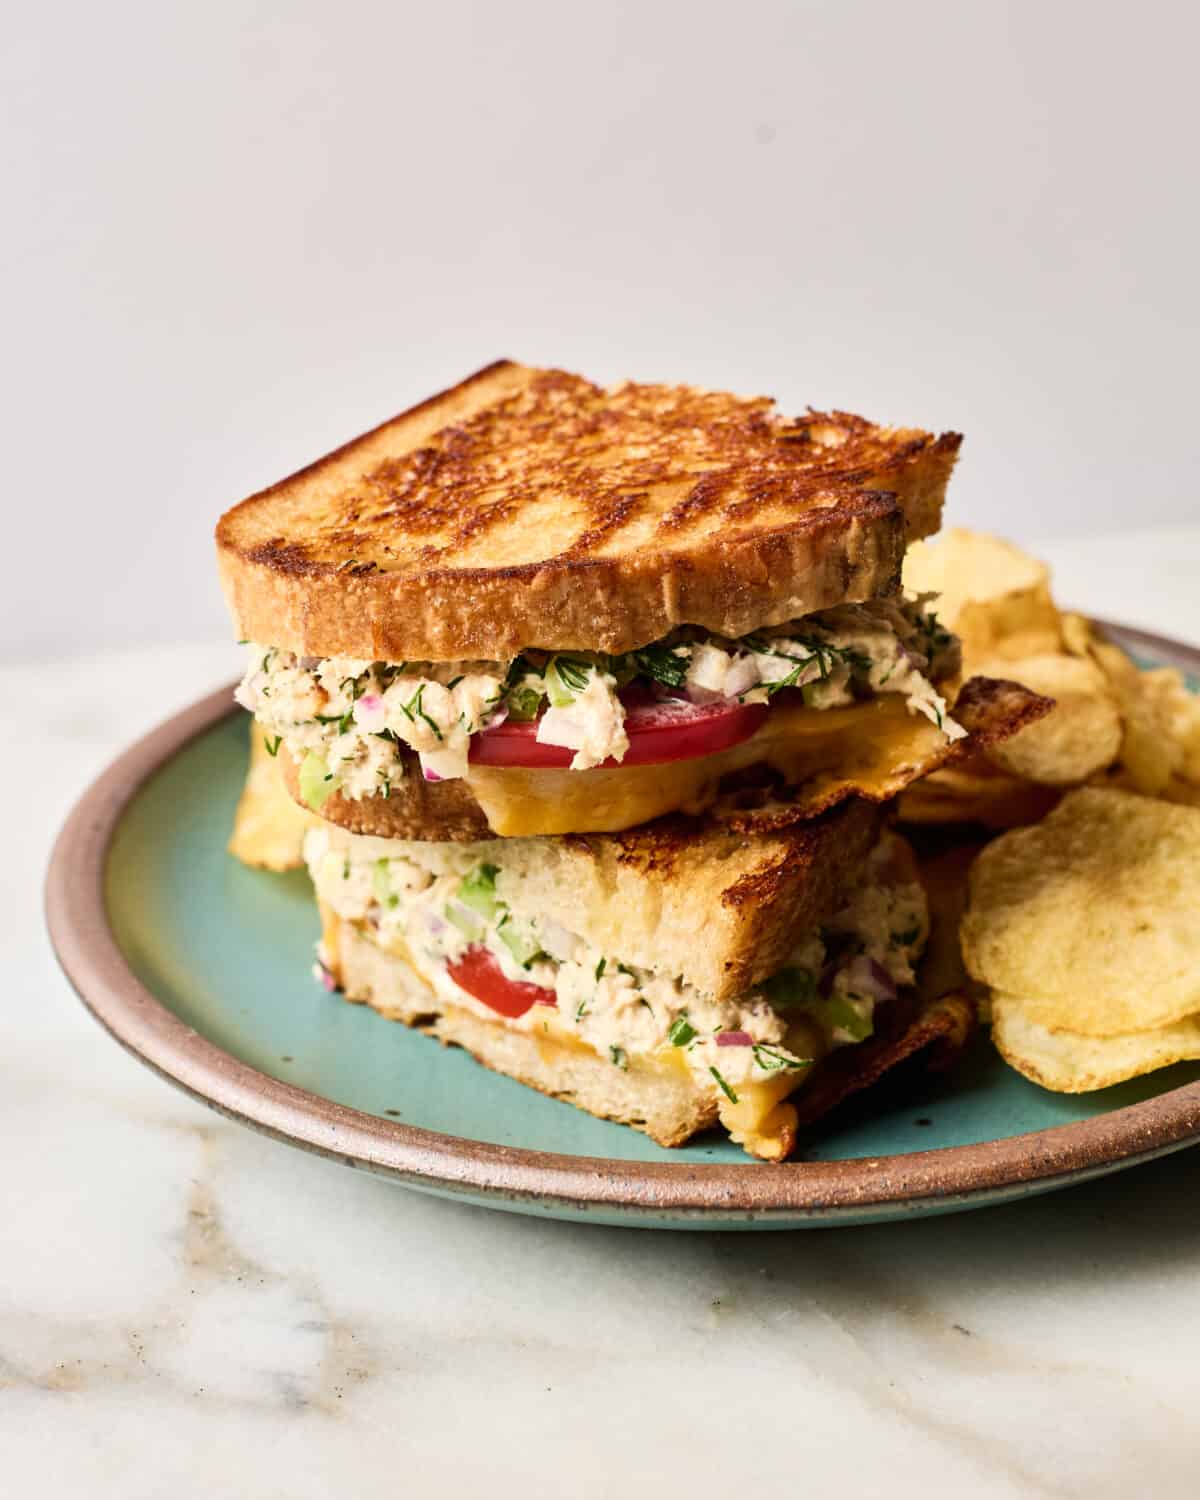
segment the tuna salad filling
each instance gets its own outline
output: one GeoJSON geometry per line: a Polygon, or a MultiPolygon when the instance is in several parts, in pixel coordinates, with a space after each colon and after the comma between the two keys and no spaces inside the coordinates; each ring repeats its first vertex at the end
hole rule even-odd
{"type": "MultiPolygon", "coordinates": [[[[351,844],[320,828],[306,834],[305,858],[320,901],[340,918],[364,928],[381,948],[399,954],[442,999],[523,1031],[548,1030],[572,1036],[621,1069],[637,1058],[674,1055],[706,1090],[737,1104],[737,1088],[790,1073],[798,1085],[811,1066],[830,1050],[871,1037],[876,1007],[894,999],[899,987],[910,983],[928,935],[927,902],[901,840],[884,834],[839,910],[819,929],[801,934],[786,964],[762,985],[733,999],[715,1000],[682,981],[623,963],[619,954],[602,951],[547,917],[513,909],[505,899],[505,873],[470,848],[405,844],[403,854],[377,855],[384,841],[360,839],[351,844]]],[[[329,967],[319,948],[315,973],[333,987],[329,967]]]]}
{"type": "MultiPolygon", "coordinates": [[[[523,724],[528,740],[568,752],[571,770],[622,763],[647,704],[685,722],[771,703],[779,695],[823,711],[893,693],[955,740],[963,735],[934,684],[957,675],[961,661],[958,642],[927,608],[930,596],[845,605],[732,640],[689,626],[650,646],[621,656],[527,650],[510,662],[390,663],[342,657],[301,657],[283,649],[251,644],[251,661],[235,696],[262,724],[271,754],[282,744],[299,766],[301,793],[315,809],[334,791],[354,800],[387,795],[404,774],[406,752],[415,753],[427,781],[462,778],[488,736],[523,724]]],[[[746,736],[758,720],[745,713],[746,736]]],[[[547,764],[544,758],[505,763],[547,764]]]]}

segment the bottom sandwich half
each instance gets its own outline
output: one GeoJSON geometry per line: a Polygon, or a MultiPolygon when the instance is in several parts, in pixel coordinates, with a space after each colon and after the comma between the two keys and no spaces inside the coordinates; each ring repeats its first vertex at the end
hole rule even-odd
{"type": "Polygon", "coordinates": [[[974,1024],[973,1008],[959,996],[921,1002],[913,982],[929,933],[929,909],[910,848],[884,826],[880,809],[854,802],[808,825],[747,835],[744,826],[680,820],[624,835],[496,840],[474,845],[370,839],[325,825],[306,834],[305,853],[323,917],[317,971],[329,988],[469,1053],[496,1071],[594,1114],[639,1128],[662,1146],[676,1146],[718,1124],[753,1157],[780,1161],[793,1150],[800,1129],[916,1051],[942,1066],[961,1049],[974,1024]]]}

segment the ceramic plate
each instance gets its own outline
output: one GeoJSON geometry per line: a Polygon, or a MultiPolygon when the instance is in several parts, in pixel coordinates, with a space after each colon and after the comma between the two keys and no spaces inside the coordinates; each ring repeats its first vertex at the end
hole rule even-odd
{"type": "MultiPolygon", "coordinates": [[[[245,869],[224,851],[247,757],[247,720],[224,689],[172,719],[127,751],[84,795],[60,834],[47,881],[47,921],[60,963],[85,1004],[114,1037],[155,1071],[221,1112],[279,1139],[423,1190],[520,1212],[657,1227],[742,1228],[861,1223],[997,1203],[1081,1181],[1170,1152],[1200,1139],[1200,1065],[1183,1065],[1082,1097],[1046,1093],[1005,1066],[983,1035],[965,1064],[944,1081],[884,1096],[808,1146],[803,1160],[779,1166],[758,1165],[715,1136],[669,1152],[631,1129],[600,1121],[482,1068],[467,1056],[326,993],[309,975],[318,921],[305,874],[276,875],[245,869]]],[[[1138,631],[1113,630],[1142,661],[1200,673],[1200,652],[1138,631]]]]}

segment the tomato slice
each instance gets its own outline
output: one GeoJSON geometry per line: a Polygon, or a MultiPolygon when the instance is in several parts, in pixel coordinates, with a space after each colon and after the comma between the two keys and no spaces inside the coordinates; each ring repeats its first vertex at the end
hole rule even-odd
{"type": "MultiPolygon", "coordinates": [[[[698,705],[681,698],[627,701],[625,723],[630,745],[622,761],[607,760],[602,767],[671,763],[711,755],[736,745],[754,734],[768,714],[767,704],[749,705],[727,700],[698,705]]],[[[537,722],[507,721],[472,738],[469,757],[472,764],[535,768],[568,768],[575,752],[569,748],[537,742],[537,722]]]]}
{"type": "Polygon", "coordinates": [[[454,982],[469,994],[501,1015],[510,1018],[520,1017],[535,1004],[557,1006],[555,992],[533,983],[511,980],[506,976],[495,956],[483,945],[472,945],[456,960],[447,965],[447,971],[454,982]]]}

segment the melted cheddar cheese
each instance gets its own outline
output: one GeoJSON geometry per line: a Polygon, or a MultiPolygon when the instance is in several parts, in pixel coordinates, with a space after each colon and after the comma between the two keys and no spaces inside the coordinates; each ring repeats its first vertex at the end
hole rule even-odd
{"type": "Polygon", "coordinates": [[[792,800],[797,807],[826,800],[835,787],[879,799],[893,794],[911,778],[913,770],[935,759],[947,742],[941,730],[894,698],[881,698],[850,707],[817,711],[800,706],[776,705],[756,733],[740,744],[712,756],[664,764],[599,768],[583,774],[566,770],[470,766],[466,779],[493,831],[503,837],[622,831],[676,810],[698,812],[715,799],[722,778],[755,765],[766,764],[799,792],[792,800]]]}

